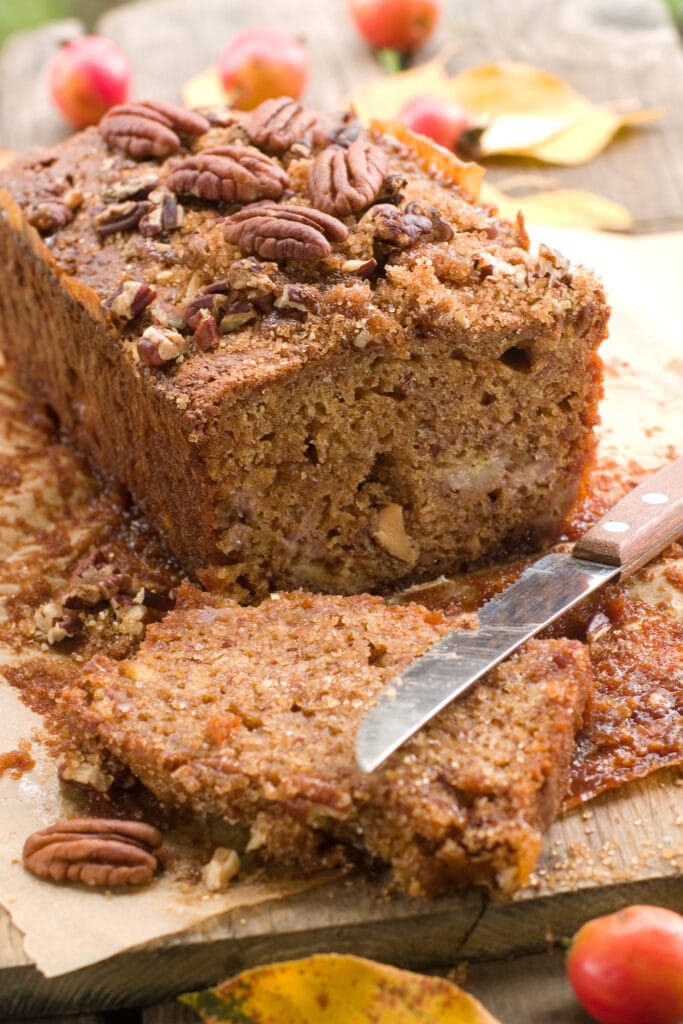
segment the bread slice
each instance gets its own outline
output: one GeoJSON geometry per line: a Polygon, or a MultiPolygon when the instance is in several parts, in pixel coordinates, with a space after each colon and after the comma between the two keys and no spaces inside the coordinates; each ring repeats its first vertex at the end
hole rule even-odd
{"type": "Polygon", "coordinates": [[[103,657],[95,658],[63,699],[67,722],[84,750],[98,749],[124,762],[163,803],[247,824],[251,829],[250,849],[259,848],[266,858],[310,870],[369,856],[391,865],[395,883],[412,894],[432,896],[474,882],[507,893],[526,882],[540,851],[542,833],[555,816],[566,786],[573,743],[593,680],[585,646],[570,640],[534,641],[443,712],[375,772],[364,776],[354,761],[354,739],[361,717],[383,687],[454,623],[417,604],[390,607],[374,596],[335,597],[298,592],[274,594],[257,607],[243,608],[223,598],[210,598],[184,583],[176,610],[150,628],[136,655],[118,663],[103,657]]]}
{"type": "Polygon", "coordinates": [[[209,120],[159,104],[140,104],[42,154],[26,157],[0,174],[0,341],[28,390],[54,407],[63,427],[98,468],[122,480],[186,569],[240,596],[296,587],[350,594],[438,574],[501,550],[556,536],[577,494],[590,456],[602,374],[596,350],[605,333],[608,310],[599,283],[546,247],[531,253],[521,221],[512,226],[477,198],[474,169],[405,132],[401,141],[379,129],[366,133],[351,119],[334,122],[298,107],[274,109],[271,101],[248,116],[226,110],[209,120]],[[136,124],[137,136],[121,135],[121,116],[136,124]]]}

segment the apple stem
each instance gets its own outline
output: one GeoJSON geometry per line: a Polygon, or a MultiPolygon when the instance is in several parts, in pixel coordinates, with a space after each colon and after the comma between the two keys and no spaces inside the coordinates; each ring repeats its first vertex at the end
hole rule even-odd
{"type": "Polygon", "coordinates": [[[404,56],[401,52],[394,48],[390,48],[386,47],[375,50],[375,55],[378,62],[383,71],[388,74],[392,74],[397,73],[403,70],[405,65],[404,56]]]}

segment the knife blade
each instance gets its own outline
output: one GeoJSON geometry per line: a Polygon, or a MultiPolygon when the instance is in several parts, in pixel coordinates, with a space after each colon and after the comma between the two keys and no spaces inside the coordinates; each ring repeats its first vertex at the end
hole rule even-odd
{"type": "Polygon", "coordinates": [[[356,759],[365,773],[373,770],[434,716],[525,642],[598,588],[633,573],[683,534],[683,458],[679,458],[648,478],[613,507],[574,546],[571,554],[550,553],[529,566],[520,578],[483,606],[478,615],[478,629],[453,629],[417,659],[382,691],[375,705],[363,716],[356,738],[356,759]]]}

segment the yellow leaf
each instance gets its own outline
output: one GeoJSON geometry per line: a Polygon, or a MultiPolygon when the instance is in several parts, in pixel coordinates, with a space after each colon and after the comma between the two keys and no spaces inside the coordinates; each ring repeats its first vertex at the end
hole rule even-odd
{"type": "Polygon", "coordinates": [[[183,104],[189,107],[207,107],[224,105],[230,103],[230,97],[222,85],[217,67],[214,65],[190,79],[183,87],[182,92],[183,104]]]}
{"type": "Polygon", "coordinates": [[[370,1024],[500,1024],[479,1002],[445,979],[424,976],[353,956],[330,954],[256,968],[244,972],[212,989],[179,997],[208,1024],[370,1024]]]}
{"type": "Polygon", "coordinates": [[[564,131],[554,137],[522,149],[514,150],[517,154],[531,157],[544,162],[566,165],[575,165],[587,162],[595,157],[607,146],[614,136],[622,127],[640,124],[655,120],[664,114],[661,110],[634,111],[629,113],[615,114],[601,108],[592,108],[585,116],[578,119],[564,131]]]}
{"type": "Polygon", "coordinates": [[[509,153],[557,164],[579,164],[589,161],[605,148],[620,128],[652,121],[662,116],[663,110],[643,110],[621,111],[593,104],[558,76],[523,62],[500,61],[472,67],[451,77],[444,69],[444,56],[440,55],[429,63],[396,75],[385,76],[365,85],[350,100],[364,122],[374,119],[395,120],[404,102],[417,95],[434,95],[455,101],[468,110],[474,122],[484,128],[480,141],[482,156],[509,153]]]}
{"type": "Polygon", "coordinates": [[[383,121],[372,119],[370,123],[371,130],[392,135],[409,148],[426,169],[436,172],[459,187],[471,198],[475,200],[479,197],[482,179],[485,173],[485,169],[475,162],[464,162],[452,152],[439,145],[427,136],[414,132],[398,121],[383,121]]]}
{"type": "Polygon", "coordinates": [[[571,189],[542,190],[526,197],[512,197],[491,185],[486,184],[482,191],[482,201],[495,205],[504,218],[513,220],[520,209],[527,223],[571,227],[577,227],[598,230],[627,231],[632,228],[633,222],[630,212],[623,206],[594,193],[585,190],[571,189]]]}

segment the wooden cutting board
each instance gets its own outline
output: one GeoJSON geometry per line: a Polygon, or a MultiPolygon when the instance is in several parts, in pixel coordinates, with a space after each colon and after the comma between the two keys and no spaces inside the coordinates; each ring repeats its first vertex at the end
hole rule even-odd
{"type": "MultiPolygon", "coordinates": [[[[550,830],[534,884],[512,900],[491,903],[476,891],[434,902],[385,898],[380,888],[355,878],[280,901],[232,913],[218,923],[48,981],[37,972],[24,952],[20,934],[0,912],[0,1014],[12,1020],[21,1015],[140,1005],[214,980],[250,964],[320,951],[347,951],[415,967],[449,966],[457,959],[499,959],[540,950],[574,931],[587,918],[630,902],[655,902],[683,911],[683,775],[670,770],[616,791],[562,817],[550,830]]],[[[618,5],[589,0],[507,3],[503,0],[485,0],[465,8],[452,0],[439,45],[452,33],[462,42],[461,65],[507,56],[539,63],[562,74],[595,99],[639,99],[651,105],[671,105],[678,113],[654,130],[625,136],[590,166],[551,171],[562,184],[594,188],[629,206],[641,231],[683,224],[679,182],[683,176],[683,58],[659,0],[632,0],[618,5]]],[[[330,107],[375,69],[369,56],[347,28],[340,0],[292,0],[287,4],[228,4],[223,0],[163,0],[123,8],[105,17],[102,30],[125,46],[135,65],[140,92],[177,100],[180,84],[215,58],[222,40],[266,8],[269,22],[305,26],[315,66],[311,102],[330,107]]],[[[0,62],[0,145],[21,149],[64,132],[44,99],[41,71],[58,41],[82,30],[71,21],[11,41],[0,62]]],[[[492,172],[500,175],[519,165],[505,163],[492,172]]]]}
{"type": "Polygon", "coordinates": [[[663,771],[563,815],[548,832],[544,853],[532,885],[512,900],[489,902],[481,893],[471,892],[436,901],[417,901],[402,897],[388,900],[378,886],[353,878],[285,900],[233,912],[218,923],[96,964],[83,970],[48,980],[38,973],[23,952],[21,936],[4,914],[0,915],[0,1015],[23,1015],[147,1004],[176,992],[202,986],[253,964],[325,951],[348,952],[416,968],[450,967],[456,960],[500,959],[541,950],[571,934],[588,918],[631,903],[657,903],[683,912],[683,772],[663,771]]]}

